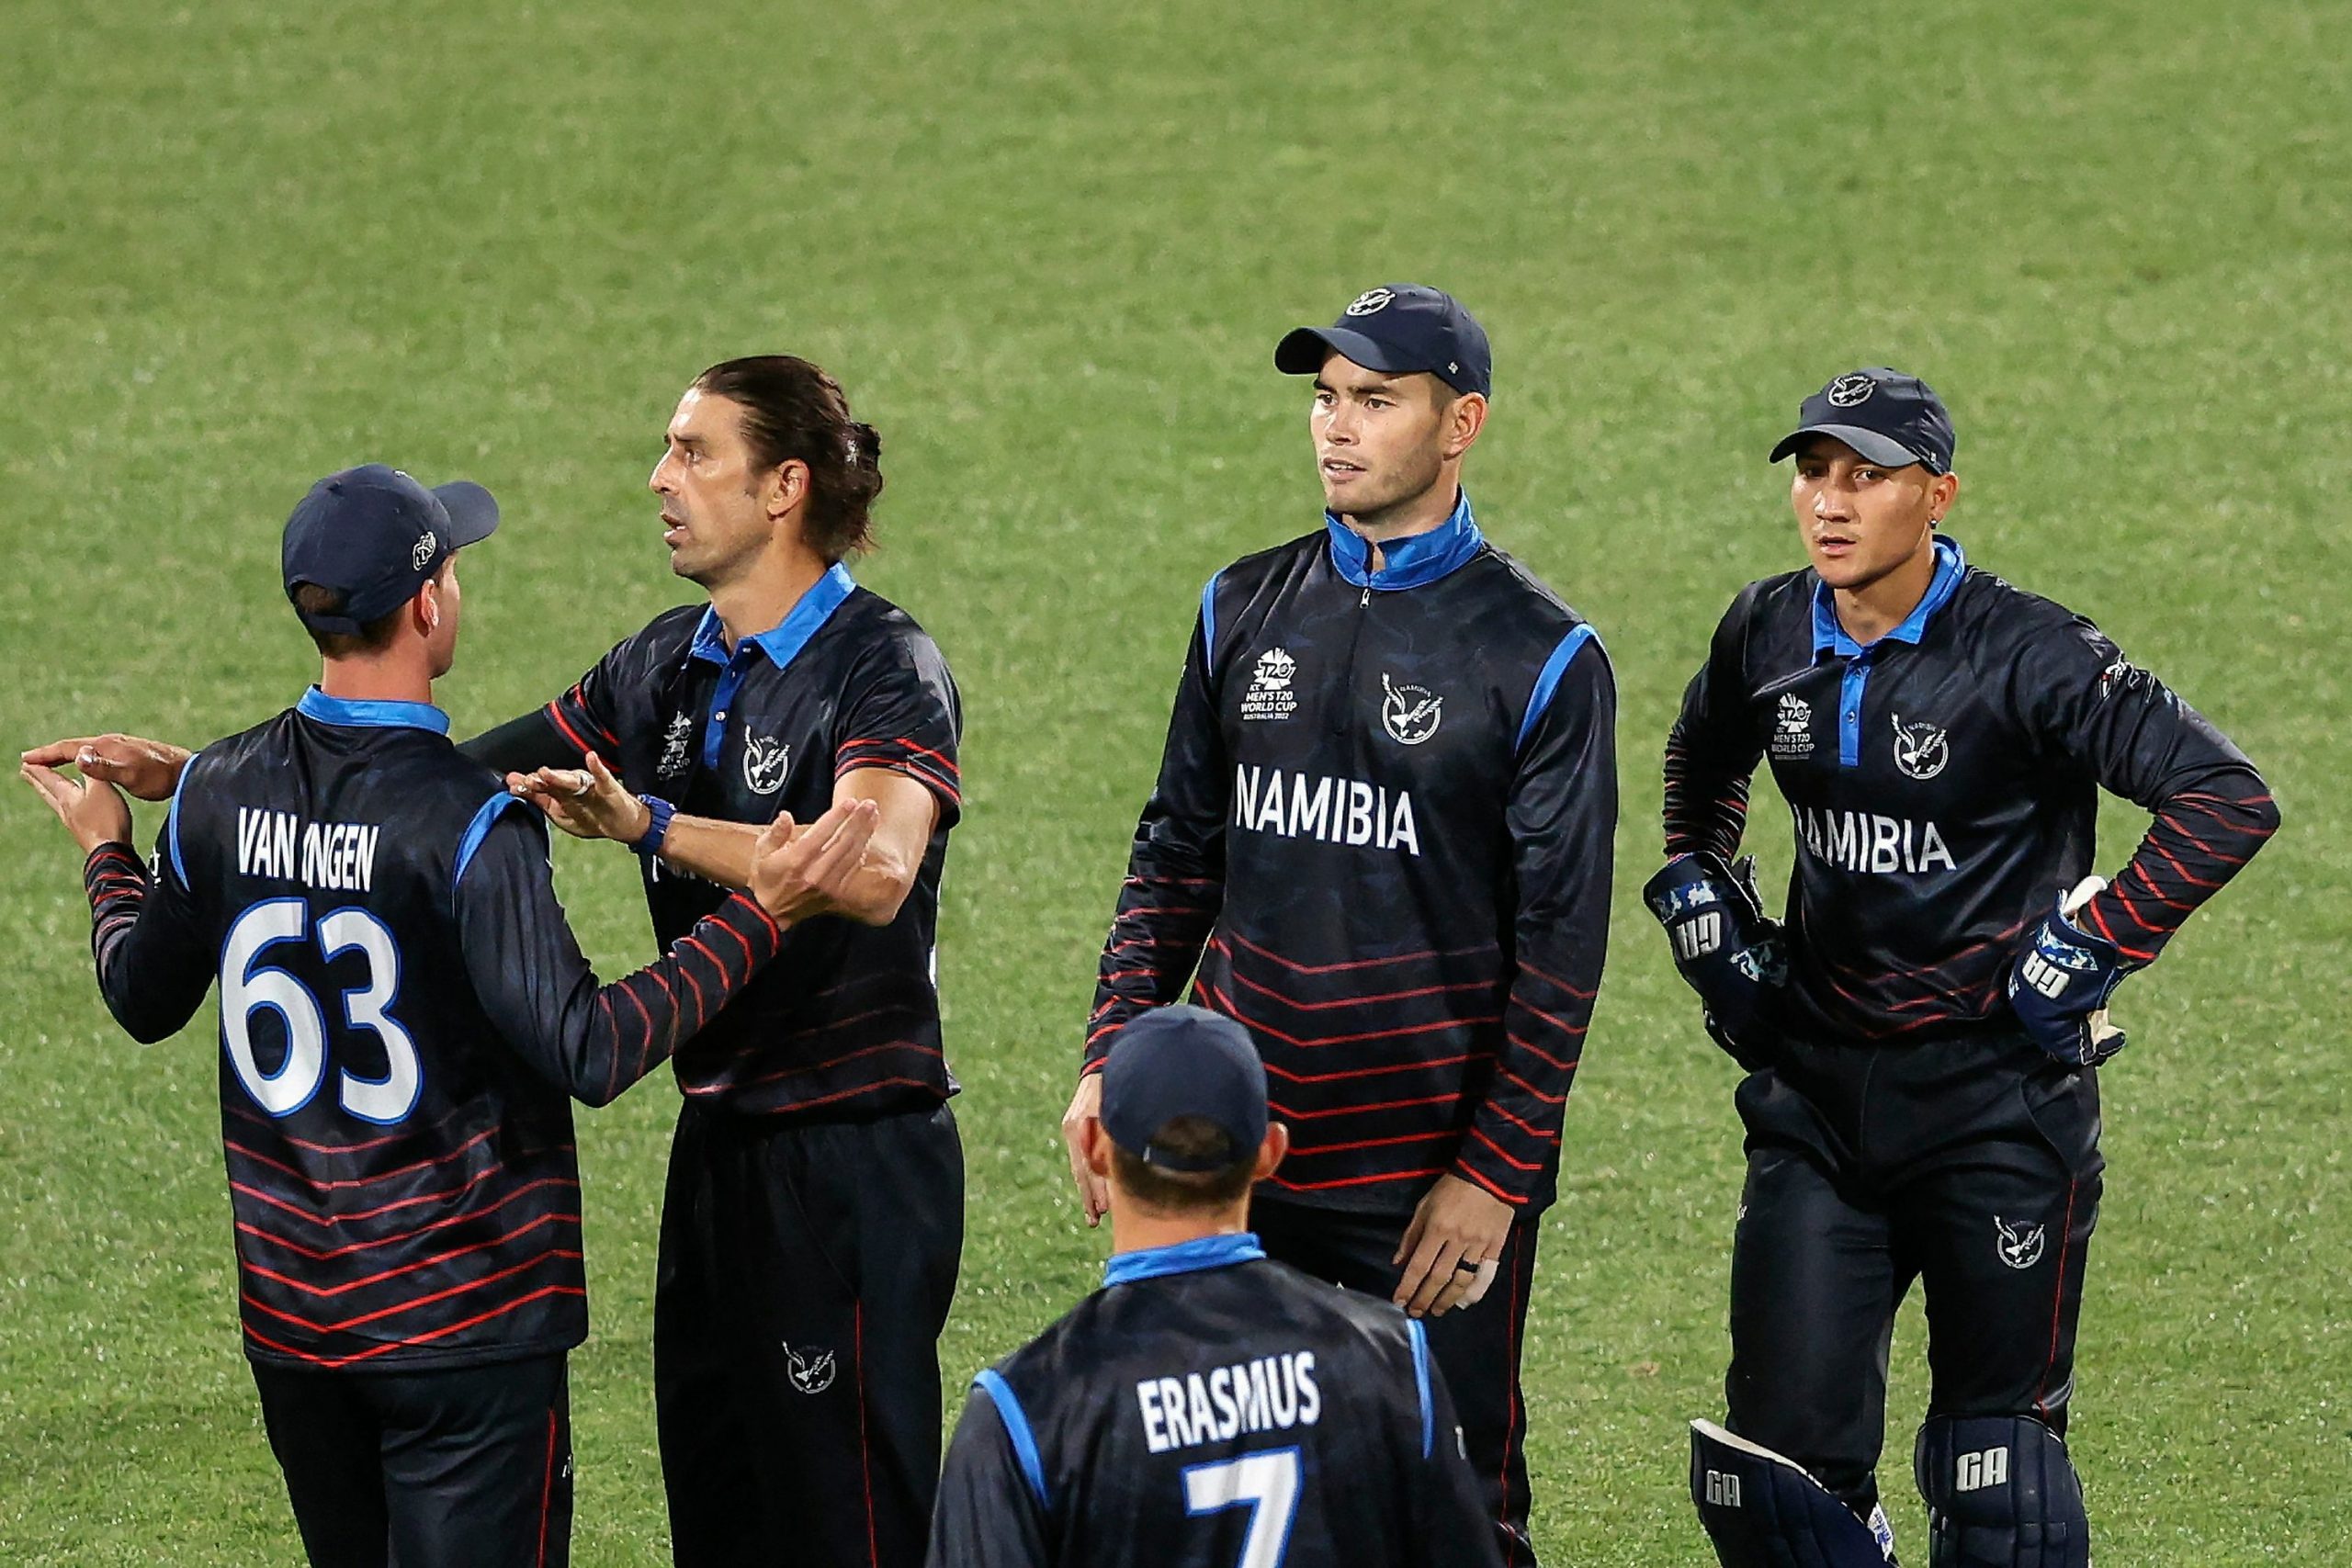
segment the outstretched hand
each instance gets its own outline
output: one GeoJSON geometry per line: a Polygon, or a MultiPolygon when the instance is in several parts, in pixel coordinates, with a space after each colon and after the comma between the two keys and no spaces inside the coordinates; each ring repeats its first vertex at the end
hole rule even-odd
{"type": "Polygon", "coordinates": [[[136,798],[155,802],[167,800],[176,789],[181,773],[192,754],[186,748],[111,731],[101,735],[62,739],[21,753],[20,763],[54,770],[72,765],[89,778],[114,784],[136,798]]]}
{"type": "Polygon", "coordinates": [[[537,806],[554,825],[572,836],[583,839],[609,839],[634,845],[650,829],[651,813],[640,799],[624,786],[597,753],[589,751],[582,770],[543,767],[530,773],[510,773],[505,777],[509,792],[537,806]]]}
{"type": "Polygon", "coordinates": [[[130,807],[122,794],[111,784],[101,779],[68,777],[51,765],[27,761],[20,765],[20,773],[40,793],[86,855],[105,842],[129,843],[133,828],[130,807]]]}
{"type": "Polygon", "coordinates": [[[879,809],[871,800],[856,799],[838,803],[803,829],[786,813],[781,813],[761,831],[756,841],[749,891],[769,914],[785,924],[834,910],[860,867],[879,819],[879,809]]]}

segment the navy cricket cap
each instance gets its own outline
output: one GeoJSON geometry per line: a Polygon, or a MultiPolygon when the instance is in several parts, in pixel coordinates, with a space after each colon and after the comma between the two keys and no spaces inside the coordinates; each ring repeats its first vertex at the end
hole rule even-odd
{"type": "Polygon", "coordinates": [[[1154,1168],[1182,1171],[1217,1171],[1254,1154],[1263,1141],[1268,1122],[1266,1075],[1253,1043],[1242,1026],[1231,1019],[1194,1006],[1177,1004],[1147,1010],[1116,1034],[1102,1072],[1101,1119],[1114,1143],[1154,1168]],[[1185,1116],[1205,1120],[1224,1134],[1230,1146],[1215,1156],[1185,1158],[1155,1145],[1152,1139],[1170,1122],[1185,1116]]]}
{"type": "Polygon", "coordinates": [[[1865,368],[1837,377],[1801,405],[1798,428],[1774,446],[1770,460],[1776,463],[1797,449],[1808,436],[1821,434],[1844,442],[1867,460],[1891,467],[1923,465],[1932,475],[1950,473],[1957,443],[1949,413],[1934,391],[1921,380],[1883,367],[1865,368]]]}
{"type": "Polygon", "coordinates": [[[285,526],[282,547],[283,578],[289,601],[303,583],[342,593],[345,610],[339,615],[298,613],[308,627],[323,634],[350,636],[413,598],[450,552],[486,538],[498,525],[498,505],[486,489],[467,480],[428,489],[405,473],[379,463],[343,470],[318,481],[297,505],[285,526]]]}
{"type": "Polygon", "coordinates": [[[1328,354],[1334,351],[1370,369],[1388,373],[1429,372],[1435,375],[1460,393],[1491,394],[1491,358],[1487,334],[1468,311],[1448,294],[1428,286],[1400,283],[1374,288],[1358,296],[1330,328],[1295,328],[1279,342],[1273,357],[1277,369],[1288,375],[1317,374],[1328,354]]]}

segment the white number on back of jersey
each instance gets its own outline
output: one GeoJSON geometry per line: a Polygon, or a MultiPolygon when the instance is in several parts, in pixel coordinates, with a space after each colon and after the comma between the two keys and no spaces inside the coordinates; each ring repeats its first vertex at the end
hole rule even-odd
{"type": "MultiPolygon", "coordinates": [[[[222,1033],[230,1063],[248,1094],[271,1117],[285,1117],[307,1104],[323,1082],[326,1066],[326,1021],[318,1000],[293,974],[256,963],[267,947],[304,938],[309,908],[301,898],[277,898],[254,904],[234,922],[223,945],[220,976],[222,1033]],[[285,1058],[275,1074],[264,1074],[255,1055],[251,1028],[253,1014],[265,1008],[277,1012],[283,1023],[285,1058]]],[[[356,948],[368,960],[368,983],[344,995],[346,1026],[376,1033],[383,1044],[388,1067],[384,1079],[363,1079],[345,1070],[339,1073],[338,1101],[353,1115],[381,1125],[401,1121],[413,1109],[421,1090],[421,1067],[413,1038],[386,1010],[399,992],[400,955],[394,937],[380,920],[365,909],[345,907],[321,919],[316,929],[317,944],[326,960],[356,948]]]]}
{"type": "Polygon", "coordinates": [[[1197,1516],[1245,1505],[1251,1508],[1249,1532],[1236,1568],[1279,1568],[1283,1557],[1297,1506],[1299,1487],[1299,1451],[1295,1447],[1274,1451],[1250,1454],[1235,1460],[1189,1466],[1182,1472],[1188,1514],[1197,1516]]]}

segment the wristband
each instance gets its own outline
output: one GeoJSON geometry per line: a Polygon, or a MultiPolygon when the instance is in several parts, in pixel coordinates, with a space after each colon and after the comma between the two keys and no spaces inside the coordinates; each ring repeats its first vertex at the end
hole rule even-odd
{"type": "Polygon", "coordinates": [[[640,855],[650,858],[660,853],[677,808],[673,804],[657,796],[642,795],[638,797],[649,810],[650,821],[647,830],[632,847],[640,855]]]}

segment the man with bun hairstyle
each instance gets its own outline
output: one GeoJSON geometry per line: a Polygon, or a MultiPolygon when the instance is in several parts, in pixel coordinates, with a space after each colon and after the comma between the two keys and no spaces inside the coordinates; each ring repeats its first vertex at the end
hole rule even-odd
{"type": "Polygon", "coordinates": [[[870,805],[840,807],[796,840],[779,825],[759,837],[742,893],[718,898],[654,965],[600,987],[553,897],[544,824],[487,769],[453,750],[432,686],[453,661],[461,610],[456,557],[497,525],[489,492],[463,481],[429,491],[404,473],[373,464],[320,480],[292,514],[283,536],[285,589],[323,657],[321,679],[294,707],[181,765],[152,867],[130,849],[130,812],[112,784],[57,771],[85,748],[27,761],[24,770],[84,848],[97,978],[107,1006],[134,1038],[152,1043],[184,1028],[216,979],[220,988],[220,1099],[246,1348],[308,1557],[322,1568],[560,1563],[568,1559],[572,1490],[565,1359],[586,1332],[578,1171],[568,1096],[601,1105],[659,1065],[775,960],[783,927],[811,903],[807,885],[855,863],[874,829],[870,805]]]}
{"type": "Polygon", "coordinates": [[[775,975],[740,998],[676,1063],[683,1104],[663,1211],[655,1320],[656,1400],[675,1561],[684,1568],[808,1562],[909,1568],[921,1561],[940,1457],[941,1394],[936,1348],[961,1260],[963,1168],[933,973],[939,883],[960,803],[958,694],[940,650],[906,613],[852,581],[845,560],[870,546],[881,442],[824,371],[795,356],[726,361],[702,373],[680,400],[651,479],[673,572],[702,587],[708,604],[672,610],[618,646],[555,702],[472,744],[565,828],[635,848],[657,935],[667,935],[740,884],[759,823],[813,820],[839,804],[869,800],[879,815],[863,862],[833,889],[825,913],[788,931],[775,975]]]}
{"type": "Polygon", "coordinates": [[[1269,1120],[1266,1075],[1250,1035],[1228,1017],[1179,1004],[1148,1012],[1123,1031],[1102,1070],[1100,1116],[1088,1122],[1083,1160],[1106,1190],[1113,1248],[1102,1289],[1021,1350],[978,1376],[948,1455],[932,1539],[931,1568],[1494,1568],[1493,1535],[1422,1321],[1272,1261],[1248,1227],[1251,1187],[1281,1164],[1288,1130],[1269,1120]]]}
{"type": "Polygon", "coordinates": [[[1487,334],[1461,303],[1436,288],[1398,283],[1364,291],[1327,328],[1297,328],[1277,344],[1275,368],[1313,380],[1308,427],[1324,502],[1318,529],[1224,568],[1202,592],[1155,788],[1136,828],[1063,1129],[1090,1222],[1101,1213],[1105,1190],[1082,1159],[1102,1063],[1130,1021],[1186,995],[1247,1026],[1270,1074],[1274,1114],[1294,1128],[1286,1156],[1261,1185],[1252,1218],[1270,1257],[1428,1317],[1430,1347],[1453,1393],[1504,1562],[1532,1563],[1520,1362],[1542,1214],[1555,1196],[1564,1115],[1605,958],[1615,807],[1613,675],[1592,626],[1481,533],[1461,476],[1485,423],[1492,378],[1487,334]]]}
{"type": "Polygon", "coordinates": [[[1736,1092],[1748,1163],[1731,1260],[1728,1425],[1694,1424],[1693,1499],[1725,1568],[1873,1568],[1894,1558],[1877,1483],[1892,1320],[1915,1279],[1925,1287],[1932,1393],[1913,1451],[1933,1568],[2086,1568],[2091,1554],[2081,1491],[2064,1445],[2086,1259],[2102,1191],[2098,1073],[2124,1040],[2105,1016],[2108,998],[2262,846],[2279,820],[2269,792],[2243,752],[2086,620],[1974,567],[1940,526],[1961,491],[1951,417],[1925,382],[1881,366],[1838,376],[1809,399],[1770,459],[1794,458],[1792,502],[1810,567],[1747,585],[1721,621],[1667,744],[1664,811],[1667,864],[1644,889],[1716,1039],[1747,1071],[1736,1092]],[[1766,919],[1739,849],[1751,773],[1766,758],[1796,827],[1785,924],[1766,919]],[[2137,852],[2109,884],[2090,874],[2101,787],[2154,814],[2137,852]]]}
{"type": "MultiPolygon", "coordinates": [[[[711,366],[679,400],[651,478],[672,572],[698,585],[707,602],[670,610],[617,646],[560,697],[464,746],[574,834],[616,839],[637,852],[656,937],[672,942],[744,883],[760,825],[781,819],[796,833],[838,807],[866,801],[876,817],[865,852],[816,890],[820,902],[784,934],[780,962],[731,1001],[673,1062],[683,1104],[663,1207],[654,1335],[657,1411],[675,1561],[684,1568],[803,1561],[909,1568],[921,1561],[940,1457],[942,1411],[936,1343],[954,1293],[962,1241],[962,1164],[933,972],[938,893],[949,832],[960,813],[958,694],[940,650],[906,613],[852,581],[846,558],[870,546],[881,442],[823,369],[792,355],[763,355],[711,366]]],[[[153,786],[170,768],[169,749],[113,736],[93,761],[153,786]]]]}

